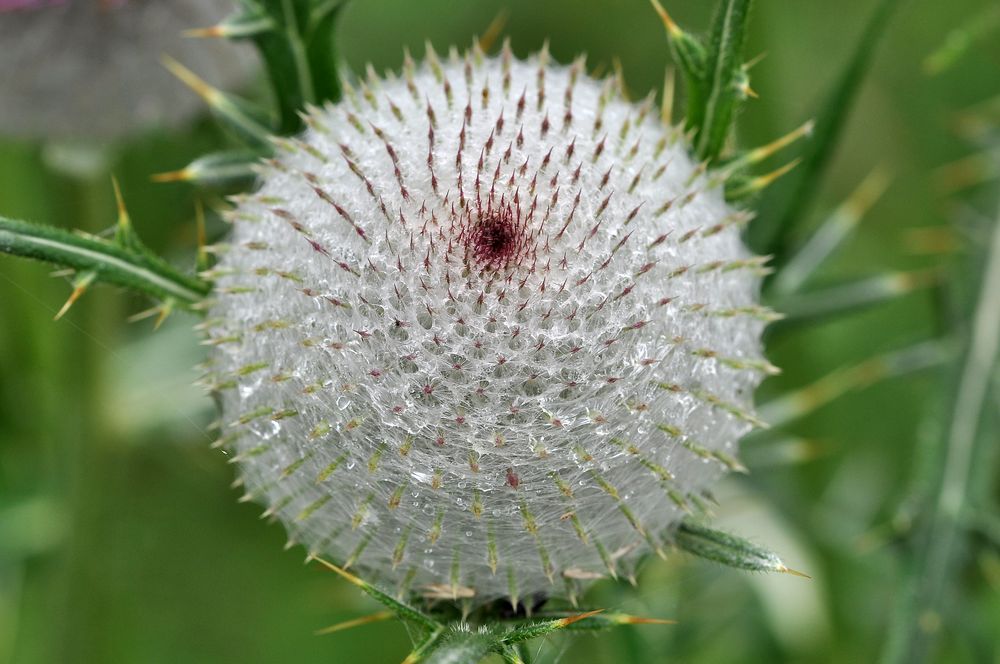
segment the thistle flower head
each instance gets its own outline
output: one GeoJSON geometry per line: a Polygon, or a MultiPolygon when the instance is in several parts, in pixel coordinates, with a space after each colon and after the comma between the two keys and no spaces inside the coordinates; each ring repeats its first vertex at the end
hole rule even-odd
{"type": "Polygon", "coordinates": [[[231,246],[218,267],[217,294],[207,325],[214,352],[211,375],[224,415],[224,434],[247,494],[286,524],[292,540],[390,586],[434,597],[487,599],[573,593],[581,582],[623,571],[645,552],[664,549],[692,497],[736,463],[735,444],[754,423],[750,396],[769,365],[761,358],[759,337],[766,315],[756,302],[762,261],[747,251],[738,235],[747,215],[726,205],[720,184],[689,158],[680,129],[663,124],[651,103],[629,103],[615,81],[588,78],[581,60],[568,67],[552,64],[545,53],[520,62],[506,49],[497,59],[473,52],[406,66],[401,75],[380,79],[372,73],[338,105],[309,111],[305,136],[278,142],[278,156],[262,167],[260,190],[237,202],[231,246]]]}
{"type": "Polygon", "coordinates": [[[182,32],[189,27],[213,24],[233,8],[233,0],[0,0],[0,42],[3,46],[0,69],[0,134],[19,137],[108,139],[159,125],[177,125],[202,109],[198,99],[179,93],[180,85],[161,65],[158,58],[165,53],[183,54],[183,59],[219,85],[235,85],[247,76],[253,58],[235,57],[233,47],[204,40],[183,39],[182,32]]]}

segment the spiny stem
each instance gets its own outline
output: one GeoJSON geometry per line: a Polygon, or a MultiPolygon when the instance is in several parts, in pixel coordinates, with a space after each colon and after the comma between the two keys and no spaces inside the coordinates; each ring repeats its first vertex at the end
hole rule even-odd
{"type": "Polygon", "coordinates": [[[181,308],[194,309],[202,302],[211,290],[211,284],[194,276],[184,274],[149,251],[138,251],[134,248],[92,236],[74,233],[55,227],[29,223],[0,216],[0,252],[48,262],[84,273],[94,273],[94,279],[145,293],[156,299],[175,301],[181,308]]]}

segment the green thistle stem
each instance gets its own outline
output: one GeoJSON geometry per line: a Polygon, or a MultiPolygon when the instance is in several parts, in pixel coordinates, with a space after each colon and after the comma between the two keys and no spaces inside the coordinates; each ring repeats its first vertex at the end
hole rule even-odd
{"type": "Polygon", "coordinates": [[[91,236],[73,233],[54,227],[15,220],[0,216],[0,252],[44,261],[96,276],[96,280],[145,293],[156,299],[173,301],[182,308],[195,309],[211,291],[211,284],[194,276],[186,275],[147,250],[91,236]]]}

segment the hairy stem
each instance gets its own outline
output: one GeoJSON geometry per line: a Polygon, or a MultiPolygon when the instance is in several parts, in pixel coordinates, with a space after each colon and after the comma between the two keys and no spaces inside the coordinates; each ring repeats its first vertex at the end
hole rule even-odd
{"type": "Polygon", "coordinates": [[[83,272],[92,272],[97,280],[142,292],[154,298],[173,301],[183,308],[191,309],[203,301],[212,288],[210,283],[193,276],[183,274],[168,263],[147,251],[125,246],[120,243],[71,232],[51,226],[29,223],[0,216],[0,252],[44,261],[83,272]]]}

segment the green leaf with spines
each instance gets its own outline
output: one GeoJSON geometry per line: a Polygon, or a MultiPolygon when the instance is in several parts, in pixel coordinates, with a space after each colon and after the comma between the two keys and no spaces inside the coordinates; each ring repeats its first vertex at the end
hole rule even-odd
{"type": "Polygon", "coordinates": [[[715,562],[746,571],[791,573],[800,576],[805,576],[788,568],[776,554],[734,535],[708,528],[686,518],[679,526],[674,536],[675,544],[684,551],[715,562]]]}
{"type": "Polygon", "coordinates": [[[723,0],[717,8],[709,43],[706,62],[704,109],[694,141],[695,152],[699,158],[714,163],[721,155],[738,109],[747,96],[746,91],[748,87],[742,61],[742,56],[752,0],[723,0]]]}
{"type": "Polygon", "coordinates": [[[684,78],[687,111],[684,128],[693,132],[694,151],[697,157],[714,165],[720,158],[739,106],[746,99],[748,86],[746,73],[741,59],[752,0],[722,0],[718,5],[707,47],[697,38],[681,29],[670,17],[659,0],[651,0],[667,31],[669,49],[684,78]]]}
{"type": "Polygon", "coordinates": [[[271,29],[256,31],[246,36],[257,46],[265,65],[277,105],[276,133],[287,136],[303,130],[301,113],[308,104],[318,105],[329,101],[334,102],[340,100],[341,88],[337,65],[335,28],[344,0],[242,0],[243,14],[250,16],[267,16],[272,23],[271,29]]]}
{"type": "Polygon", "coordinates": [[[705,85],[707,58],[706,49],[698,38],[682,30],[670,17],[659,0],[651,0],[653,7],[660,16],[667,33],[669,50],[673,59],[681,71],[685,86],[686,106],[685,129],[696,130],[701,126],[704,113],[705,85]]]}

